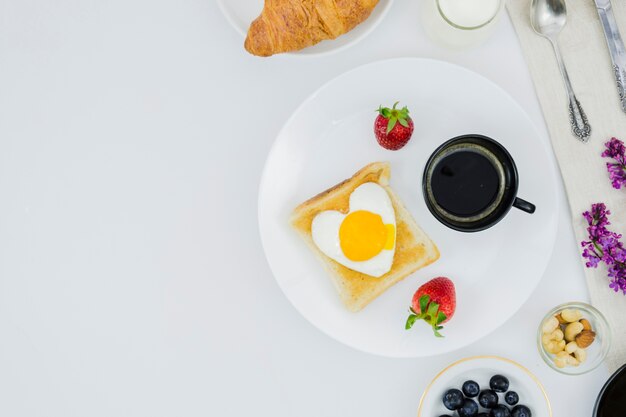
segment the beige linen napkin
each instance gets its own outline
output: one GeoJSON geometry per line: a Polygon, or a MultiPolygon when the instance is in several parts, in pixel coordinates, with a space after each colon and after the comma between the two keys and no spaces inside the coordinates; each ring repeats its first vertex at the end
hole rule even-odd
{"type": "MultiPolygon", "coordinates": [[[[586,113],[592,129],[591,138],[587,144],[583,144],[572,135],[570,128],[567,98],[562,79],[549,41],[537,35],[531,28],[529,18],[530,0],[509,0],[507,7],[511,19],[517,32],[534,84],[564,181],[573,218],[573,224],[578,241],[587,240],[586,223],[580,213],[590,209],[592,203],[604,202],[612,213],[610,230],[626,235],[626,189],[616,190],[611,186],[605,164],[608,160],[600,156],[607,141],[614,136],[626,141],[626,114],[621,111],[610,58],[593,0],[571,0],[567,2],[568,11],[567,24],[561,33],[559,39],[560,48],[576,95],[586,113]]],[[[609,289],[605,266],[600,265],[597,269],[586,269],[581,256],[581,265],[584,269],[592,304],[606,316],[613,331],[613,344],[606,363],[611,371],[626,363],[626,296],[609,289]]],[[[612,4],[622,35],[626,37],[626,3],[614,0],[612,4]]],[[[553,277],[566,284],[568,277],[553,277]]]]}

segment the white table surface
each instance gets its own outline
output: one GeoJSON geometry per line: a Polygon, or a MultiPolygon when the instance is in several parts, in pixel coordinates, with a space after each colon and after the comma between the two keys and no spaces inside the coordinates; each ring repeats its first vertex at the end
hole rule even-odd
{"type": "Polygon", "coordinates": [[[535,294],[506,325],[464,350],[428,359],[389,359],[361,353],[332,340],[306,322],[282,295],[265,261],[257,230],[257,197],[260,173],[275,135],[296,106],[322,83],[350,68],[376,60],[404,56],[430,57],[460,64],[488,77],[516,98],[545,133],[544,123],[514,31],[506,16],[489,42],[473,50],[452,53],[429,42],[418,24],[418,1],[396,1],[384,22],[364,41],[340,54],[312,59],[289,56],[261,59],[246,54],[239,36],[211,0],[21,0],[0,0],[0,415],[5,416],[274,416],[324,417],[347,416],[415,416],[422,389],[441,368],[462,357],[489,353],[509,357],[530,368],[543,382],[552,401],[554,416],[587,417],[608,372],[604,367],[580,377],[561,376],[541,361],[535,346],[535,329],[542,315],[556,303],[588,299],[563,187],[559,182],[559,232],[552,260],[535,294]]]}

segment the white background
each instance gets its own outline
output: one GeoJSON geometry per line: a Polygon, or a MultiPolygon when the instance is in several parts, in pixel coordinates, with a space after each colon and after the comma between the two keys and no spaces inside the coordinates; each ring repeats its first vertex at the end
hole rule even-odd
{"type": "Polygon", "coordinates": [[[456,359],[477,354],[496,354],[514,359],[534,371],[548,390],[555,416],[588,417],[608,371],[602,368],[582,377],[558,375],[541,361],[535,346],[535,330],[545,311],[562,301],[588,299],[562,183],[559,229],[553,258],[538,289],[520,311],[503,327],[462,351],[427,359],[389,359],[361,353],[335,342],[308,324],[283,297],[267,266],[259,240],[256,217],[258,185],[265,157],[277,132],[296,106],[322,83],[349,69],[375,60],[404,56],[430,57],[457,63],[488,77],[512,95],[525,108],[540,129],[546,130],[516,36],[506,16],[486,45],[462,52],[449,52],[429,42],[418,24],[418,0],[396,1],[383,23],[364,41],[340,54],[315,58],[284,56],[260,60],[245,53],[242,40],[211,0],[0,0],[0,416],[139,416],[415,416],[422,389],[439,370],[456,359]]]}

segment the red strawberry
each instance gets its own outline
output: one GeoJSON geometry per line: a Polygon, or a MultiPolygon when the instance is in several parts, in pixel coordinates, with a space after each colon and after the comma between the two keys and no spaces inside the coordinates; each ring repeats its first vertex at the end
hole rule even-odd
{"type": "Polygon", "coordinates": [[[406,106],[401,109],[396,109],[398,102],[396,102],[391,109],[380,106],[378,110],[379,114],[376,118],[374,126],[374,133],[379,144],[383,147],[389,150],[398,150],[405,146],[411,137],[414,129],[414,125],[412,120],[409,115],[409,111],[406,106]]]}
{"type": "Polygon", "coordinates": [[[438,332],[444,327],[440,325],[450,320],[453,316],[456,308],[456,297],[454,284],[451,280],[445,277],[438,277],[429,281],[418,288],[413,297],[412,302],[411,313],[408,318],[405,327],[408,331],[417,320],[425,320],[433,329],[435,336],[440,337],[444,337],[438,332]]]}

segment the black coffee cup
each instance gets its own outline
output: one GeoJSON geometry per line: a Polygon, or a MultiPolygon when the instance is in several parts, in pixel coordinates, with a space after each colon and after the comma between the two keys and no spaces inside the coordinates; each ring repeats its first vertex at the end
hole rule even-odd
{"type": "Polygon", "coordinates": [[[594,407],[593,417],[622,417],[626,415],[626,363],[610,377],[601,390],[594,407]]]}
{"type": "Polygon", "coordinates": [[[473,134],[455,137],[449,140],[436,149],[427,162],[424,170],[422,186],[426,204],[431,213],[443,224],[455,230],[466,232],[474,232],[484,230],[495,225],[514,207],[531,214],[536,210],[534,205],[518,197],[519,176],[513,159],[509,153],[499,142],[482,135],[473,134]]]}

